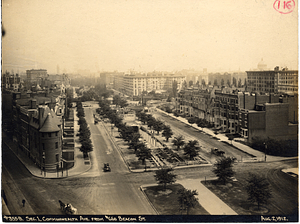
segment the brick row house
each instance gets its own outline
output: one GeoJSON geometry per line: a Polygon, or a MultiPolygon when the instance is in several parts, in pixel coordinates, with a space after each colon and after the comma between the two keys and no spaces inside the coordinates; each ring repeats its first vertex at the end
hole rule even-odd
{"type": "Polygon", "coordinates": [[[183,115],[189,117],[196,117],[204,119],[212,125],[217,130],[232,134],[238,134],[246,140],[250,142],[255,138],[261,137],[265,138],[290,139],[297,139],[298,135],[298,95],[293,95],[265,94],[261,95],[257,94],[251,94],[240,89],[224,88],[208,87],[205,89],[188,89],[180,92],[176,100],[176,110],[183,115]]]}

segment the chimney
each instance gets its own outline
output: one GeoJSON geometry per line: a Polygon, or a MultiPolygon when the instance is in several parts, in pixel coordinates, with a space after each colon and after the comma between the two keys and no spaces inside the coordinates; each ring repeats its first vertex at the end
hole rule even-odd
{"type": "Polygon", "coordinates": [[[270,93],[269,96],[269,103],[272,103],[272,95],[274,95],[270,93]]]}
{"type": "Polygon", "coordinates": [[[36,99],[35,99],[31,100],[30,110],[31,109],[35,109],[36,107],[36,99]]]}
{"type": "Polygon", "coordinates": [[[39,107],[38,110],[39,124],[39,130],[41,128],[42,124],[42,120],[44,109],[43,107],[39,107]]]}
{"type": "Polygon", "coordinates": [[[257,101],[257,94],[259,93],[255,93],[255,107],[256,109],[257,101]]]}

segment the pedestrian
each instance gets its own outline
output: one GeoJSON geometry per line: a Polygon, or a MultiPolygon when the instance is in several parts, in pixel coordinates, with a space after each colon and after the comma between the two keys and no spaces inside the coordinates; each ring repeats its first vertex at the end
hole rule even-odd
{"type": "Polygon", "coordinates": [[[25,207],[25,202],[26,202],[24,198],[22,201],[23,207],[25,207]]]}

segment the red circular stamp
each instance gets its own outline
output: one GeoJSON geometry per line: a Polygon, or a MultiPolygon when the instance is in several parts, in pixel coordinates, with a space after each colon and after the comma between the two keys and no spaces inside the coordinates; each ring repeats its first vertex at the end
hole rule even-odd
{"type": "Polygon", "coordinates": [[[280,0],[276,0],[273,5],[273,8],[280,13],[285,14],[291,13],[294,10],[295,6],[295,1],[293,0],[284,0],[286,1],[280,0]]]}

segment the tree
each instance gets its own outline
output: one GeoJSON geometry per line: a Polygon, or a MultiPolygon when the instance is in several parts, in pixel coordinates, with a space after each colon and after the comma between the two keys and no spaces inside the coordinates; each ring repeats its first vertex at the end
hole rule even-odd
{"type": "Polygon", "coordinates": [[[172,137],[173,133],[170,127],[171,126],[166,126],[165,124],[162,134],[162,136],[166,138],[166,142],[168,142],[169,138],[172,137]]]}
{"type": "Polygon", "coordinates": [[[225,84],[223,77],[221,80],[221,86],[224,86],[224,82],[225,84]]]}
{"type": "Polygon", "coordinates": [[[209,80],[208,85],[211,85],[211,81],[210,82],[209,80]]]}
{"type": "Polygon", "coordinates": [[[188,155],[190,160],[191,160],[199,154],[198,151],[200,148],[201,147],[197,146],[198,142],[195,140],[190,140],[184,147],[184,153],[185,151],[184,155],[188,155]]]}
{"type": "Polygon", "coordinates": [[[139,138],[141,137],[139,133],[137,132],[133,132],[131,135],[130,144],[129,142],[130,147],[134,148],[135,152],[135,154],[138,148],[140,143],[139,138]]]}
{"type": "Polygon", "coordinates": [[[241,78],[239,78],[238,83],[238,88],[241,88],[242,87],[242,83],[241,78]]]}
{"type": "Polygon", "coordinates": [[[127,100],[120,99],[122,100],[119,102],[120,107],[123,108],[128,106],[127,100]]]}
{"type": "Polygon", "coordinates": [[[169,102],[173,101],[172,100],[172,98],[170,94],[169,96],[168,96],[166,101],[169,102]]]}
{"type": "Polygon", "coordinates": [[[235,88],[237,85],[237,80],[234,76],[232,82],[232,83],[235,88]]]}
{"type": "Polygon", "coordinates": [[[202,79],[201,82],[202,85],[205,86],[206,86],[206,83],[204,79],[202,79]]]}
{"type": "Polygon", "coordinates": [[[120,105],[121,99],[122,98],[118,95],[114,95],[113,98],[113,104],[118,105],[120,105]]]}
{"type": "Polygon", "coordinates": [[[189,82],[189,86],[190,88],[193,84],[193,81],[191,79],[189,82]]]}
{"type": "Polygon", "coordinates": [[[233,164],[235,160],[232,158],[228,157],[224,157],[220,159],[219,159],[214,165],[213,171],[216,175],[218,177],[218,181],[223,182],[223,184],[224,184],[230,180],[233,177],[234,173],[233,168],[233,164]]]}
{"type": "Polygon", "coordinates": [[[269,189],[269,184],[265,178],[264,177],[260,177],[254,174],[250,174],[250,176],[248,180],[247,181],[248,183],[246,187],[246,190],[248,194],[248,200],[254,203],[257,203],[258,207],[258,211],[260,209],[260,205],[262,204],[266,204],[269,198],[270,199],[272,197],[270,187],[269,189]]]}
{"type": "Polygon", "coordinates": [[[203,128],[207,126],[206,125],[205,120],[201,119],[200,118],[197,122],[197,126],[202,128],[202,132],[203,130],[203,128]]]}
{"type": "Polygon", "coordinates": [[[87,139],[81,143],[80,151],[83,152],[83,155],[85,159],[88,155],[88,152],[91,152],[93,149],[93,147],[90,139],[87,139]]]}
{"type": "Polygon", "coordinates": [[[187,83],[185,79],[182,84],[182,89],[187,89],[187,83]]]}
{"type": "Polygon", "coordinates": [[[148,148],[144,145],[138,149],[136,153],[136,157],[137,156],[139,160],[141,160],[143,165],[145,165],[145,172],[146,170],[146,159],[150,159],[152,157],[151,153],[151,149],[148,148]]]}
{"type": "Polygon", "coordinates": [[[163,130],[164,125],[162,121],[158,120],[157,119],[155,123],[154,121],[153,129],[158,132],[157,133],[159,136],[159,132],[163,130]]]}
{"type": "Polygon", "coordinates": [[[228,140],[231,141],[231,146],[232,144],[232,140],[234,140],[234,136],[232,135],[228,135],[228,140]]]}
{"type": "Polygon", "coordinates": [[[194,196],[198,195],[198,194],[196,190],[188,190],[184,188],[182,189],[180,189],[177,194],[179,195],[178,200],[178,201],[180,205],[180,209],[182,210],[186,210],[186,214],[188,215],[189,214],[189,210],[191,207],[195,207],[196,203],[197,205],[198,200],[199,199],[194,196]]]}
{"type": "Polygon", "coordinates": [[[159,184],[163,185],[163,189],[166,190],[166,185],[169,184],[175,183],[177,175],[170,173],[174,170],[171,168],[161,168],[163,169],[158,169],[155,173],[154,178],[155,176],[156,182],[157,180],[159,184]]]}
{"type": "Polygon", "coordinates": [[[173,97],[176,97],[177,95],[177,90],[178,84],[176,80],[175,79],[172,83],[172,91],[173,97]]]}
{"type": "Polygon", "coordinates": [[[247,78],[245,78],[244,83],[244,87],[248,86],[247,85],[247,78]]]}
{"type": "Polygon", "coordinates": [[[143,112],[141,112],[137,114],[138,116],[141,121],[141,123],[142,121],[144,125],[146,123],[148,118],[146,114],[143,112]]]}
{"type": "Polygon", "coordinates": [[[213,85],[216,86],[218,85],[217,78],[216,80],[215,78],[214,83],[213,85]]]}
{"type": "Polygon", "coordinates": [[[155,124],[157,122],[155,118],[151,115],[148,115],[147,120],[147,126],[150,128],[152,128],[155,124]]]}
{"type": "Polygon", "coordinates": [[[227,86],[231,86],[229,85],[231,84],[229,78],[227,81],[227,86]]]}
{"type": "Polygon", "coordinates": [[[184,145],[185,144],[184,141],[184,137],[182,136],[177,136],[179,137],[175,137],[172,141],[173,145],[177,147],[177,152],[180,148],[180,147],[184,145]]]}
{"type": "Polygon", "coordinates": [[[188,121],[190,124],[194,124],[196,122],[196,118],[194,117],[190,117],[188,120],[188,121]]]}

